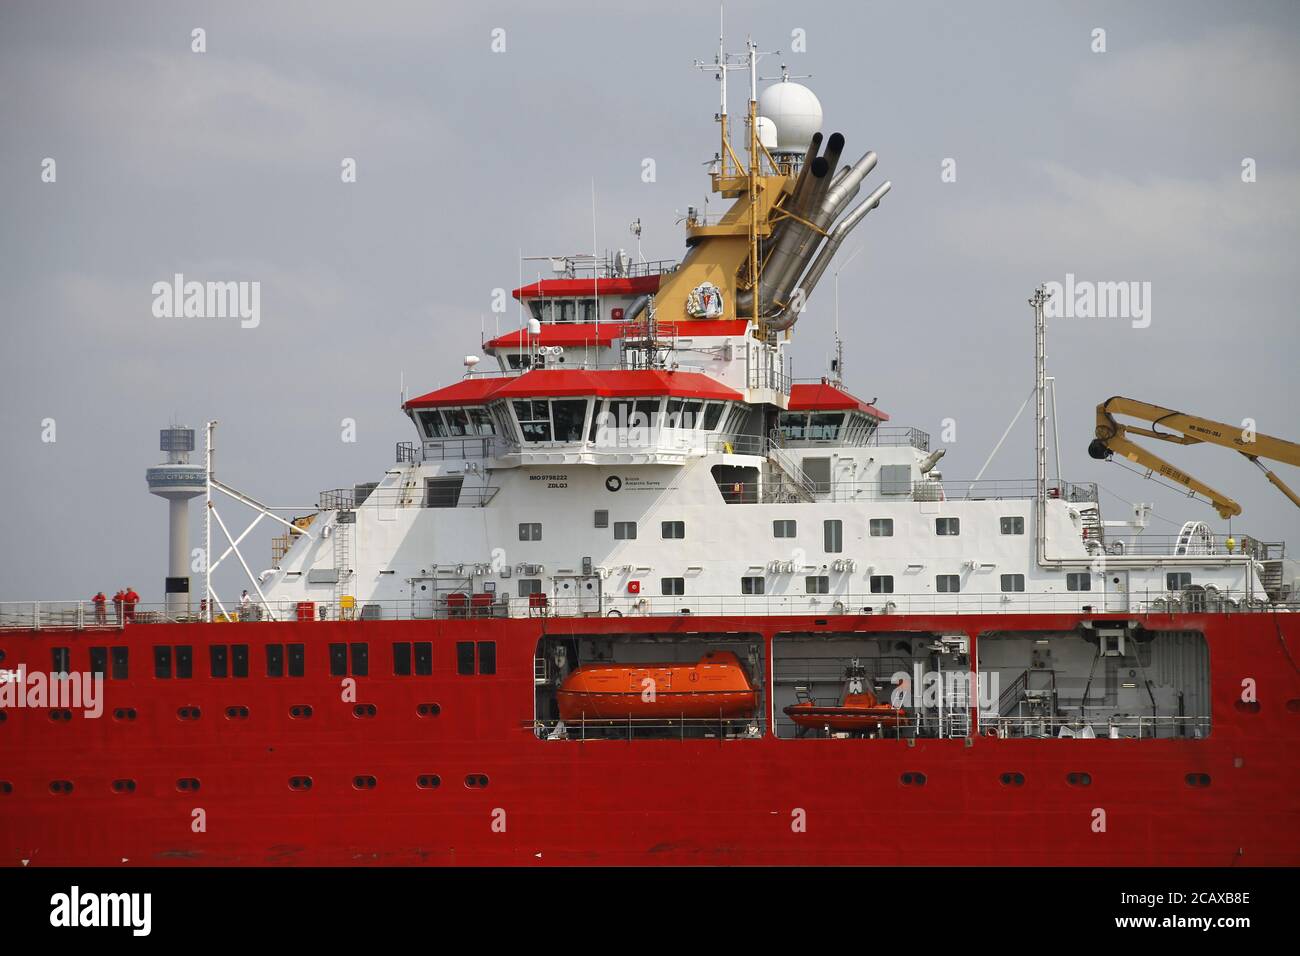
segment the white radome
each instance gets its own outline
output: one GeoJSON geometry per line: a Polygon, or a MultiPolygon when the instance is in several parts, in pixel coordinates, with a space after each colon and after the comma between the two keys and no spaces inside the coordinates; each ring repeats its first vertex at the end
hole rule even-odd
{"type": "Polygon", "coordinates": [[[784,152],[804,152],[816,132],[820,130],[824,114],[819,100],[811,90],[800,84],[784,80],[774,84],[763,90],[758,99],[757,108],[762,117],[770,120],[775,124],[777,136],[777,148],[784,152]]]}
{"type": "Polygon", "coordinates": [[[756,120],[756,128],[758,141],[762,146],[770,151],[778,148],[778,136],[776,124],[766,116],[758,116],[756,120]]]}

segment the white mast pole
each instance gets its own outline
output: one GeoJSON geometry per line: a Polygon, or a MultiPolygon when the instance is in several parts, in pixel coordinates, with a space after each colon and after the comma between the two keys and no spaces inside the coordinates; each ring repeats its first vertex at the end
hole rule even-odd
{"type": "Polygon", "coordinates": [[[211,519],[213,504],[212,494],[213,486],[213,434],[216,420],[206,421],[205,438],[205,479],[206,495],[204,516],[205,522],[204,576],[205,584],[205,616],[207,624],[212,622],[211,550],[211,519]]]}

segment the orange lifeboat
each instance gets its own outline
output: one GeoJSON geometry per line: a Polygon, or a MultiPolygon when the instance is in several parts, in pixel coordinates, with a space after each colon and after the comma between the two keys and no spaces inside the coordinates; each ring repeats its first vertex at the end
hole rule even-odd
{"type": "Polygon", "coordinates": [[[732,718],[752,716],[757,705],[757,694],[737,656],[730,651],[711,651],[694,664],[660,663],[595,663],[581,666],[565,678],[556,694],[561,719],[565,721],[638,718],[732,718]]]}
{"type": "Polygon", "coordinates": [[[783,711],[799,729],[815,729],[828,728],[832,731],[855,732],[874,730],[879,727],[896,727],[907,723],[908,716],[905,710],[879,701],[874,693],[865,688],[866,670],[856,660],[845,670],[846,687],[842,703],[835,705],[820,704],[813,700],[807,700],[785,707],[783,711]]]}

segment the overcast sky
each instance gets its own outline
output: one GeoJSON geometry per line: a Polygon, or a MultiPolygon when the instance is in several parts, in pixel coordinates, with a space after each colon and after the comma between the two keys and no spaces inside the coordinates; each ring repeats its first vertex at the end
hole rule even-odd
{"type": "MultiPolygon", "coordinates": [[[[690,66],[716,49],[717,11],[707,3],[666,0],[639,4],[547,3],[6,3],[0,9],[0,441],[0,600],[71,599],[131,584],[149,601],[160,600],[166,559],[166,505],[145,490],[162,425],[219,419],[219,477],[273,505],[313,505],[320,490],[378,478],[413,428],[398,408],[401,375],[413,395],[456,379],[481,330],[515,328],[515,313],[492,315],[493,289],[518,285],[518,256],[590,250],[594,179],[600,246],[635,248],[627,224],[641,217],[647,258],[681,256],[680,214],[708,196],[704,162],[715,152],[716,83],[690,66]],[[179,272],[192,279],[261,282],[261,325],[245,330],[237,320],[154,318],[152,284],[179,272]],[[340,182],[343,158],[356,158],[357,183],[340,182]],[[641,182],[642,159],[656,160],[657,182],[641,182]],[[193,28],[206,30],[206,53],[191,52],[193,28]],[[342,419],[356,419],[357,441],[342,442],[342,419]],[[45,158],[55,159],[56,181],[41,180],[45,158]],[[491,50],[496,28],[505,31],[505,52],[491,50]]],[[[840,276],[848,387],[938,438],[946,417],[957,423],[942,470],[950,479],[973,477],[1032,384],[1032,328],[1026,298],[1040,280],[1150,281],[1151,326],[1139,329],[1125,319],[1060,319],[1049,327],[1049,371],[1059,377],[1063,472],[1069,480],[1101,482],[1108,518],[1126,518],[1125,499],[1155,502],[1162,534],[1195,517],[1226,530],[1211,508],[1086,456],[1096,403],[1118,393],[1298,439],[1296,267],[1300,222],[1300,5],[1280,3],[729,3],[729,47],[740,51],[747,33],[805,75],[854,159],[869,147],[881,157],[869,184],[891,179],[894,189],[845,246],[866,248],[840,276]],[[806,31],[806,53],[788,53],[795,29],[806,31]],[[956,160],[957,182],[940,180],[944,159],[956,160]],[[1257,182],[1242,182],[1243,159],[1254,159],[1257,182]],[[1093,29],[1105,29],[1106,52],[1093,52],[1093,29]]],[[[1300,513],[1240,457],[1218,449],[1169,447],[1168,456],[1244,504],[1233,531],[1300,543],[1300,513]]],[[[832,292],[828,276],[795,331],[796,375],[822,374],[830,344],[832,292]]],[[[988,476],[1032,477],[1032,426],[1024,418],[988,476]]],[[[252,547],[255,570],[269,565],[265,536],[252,547]]],[[[738,75],[732,112],[744,109],[738,75]]]]}

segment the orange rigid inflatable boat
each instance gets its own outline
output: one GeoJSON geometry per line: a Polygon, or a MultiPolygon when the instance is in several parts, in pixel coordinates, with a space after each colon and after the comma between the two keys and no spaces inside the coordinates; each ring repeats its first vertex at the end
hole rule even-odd
{"type": "Polygon", "coordinates": [[[845,686],[842,703],[835,705],[820,704],[814,699],[807,699],[783,708],[783,712],[802,730],[817,730],[825,728],[831,731],[848,732],[870,731],[880,727],[895,727],[906,723],[908,718],[905,710],[880,701],[867,686],[867,670],[855,658],[845,670],[845,686]]]}
{"type": "Polygon", "coordinates": [[[744,668],[733,652],[712,650],[695,663],[595,663],[580,666],[563,681],[556,694],[561,719],[565,721],[661,717],[666,718],[731,718],[752,716],[757,705],[757,694],[744,668]]]}

